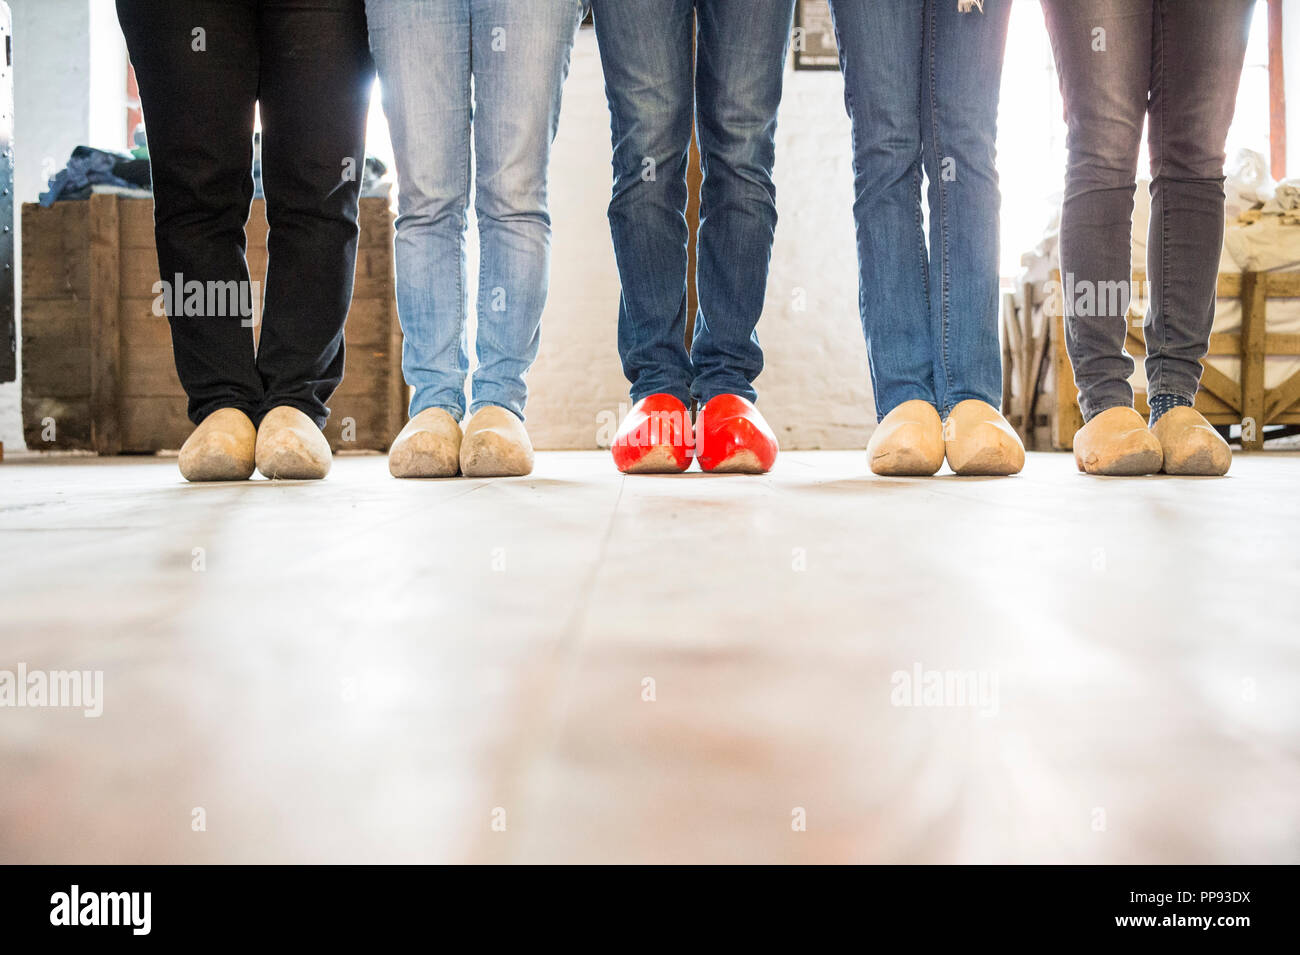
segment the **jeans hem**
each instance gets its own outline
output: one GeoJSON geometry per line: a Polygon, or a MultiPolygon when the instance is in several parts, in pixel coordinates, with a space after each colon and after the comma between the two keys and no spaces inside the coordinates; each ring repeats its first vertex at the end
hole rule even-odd
{"type": "Polygon", "coordinates": [[[881,422],[886,415],[894,410],[902,404],[912,400],[921,400],[934,407],[938,410],[938,399],[931,393],[927,393],[918,388],[910,388],[901,392],[896,398],[892,397],[887,401],[877,401],[876,410],[877,423],[881,422]]]}
{"type": "Polygon", "coordinates": [[[989,405],[1001,413],[1001,395],[993,396],[971,393],[960,393],[949,396],[943,405],[938,407],[941,416],[945,421],[955,406],[967,400],[976,400],[989,405]]]}
{"type": "Polygon", "coordinates": [[[716,397],[726,394],[739,396],[754,404],[757,400],[757,392],[752,386],[742,389],[718,388],[712,388],[699,391],[694,397],[701,407],[716,397]]]}
{"type": "Polygon", "coordinates": [[[1134,408],[1132,397],[1128,399],[1118,399],[1099,402],[1095,407],[1091,405],[1089,410],[1085,411],[1080,403],[1080,409],[1085,424],[1104,412],[1119,407],[1134,408]]]}
{"type": "Polygon", "coordinates": [[[263,418],[273,409],[277,407],[291,407],[301,411],[309,417],[319,429],[324,429],[329,416],[329,410],[325,409],[323,414],[320,407],[297,399],[286,399],[280,400],[267,398],[263,403],[254,422],[260,427],[263,418]]]}
{"type": "Polygon", "coordinates": [[[486,407],[492,406],[501,408],[511,413],[522,422],[526,420],[522,410],[517,410],[513,407],[513,403],[509,403],[487,399],[476,399],[469,405],[469,416],[471,417],[479,411],[486,407]]]}
{"type": "Polygon", "coordinates": [[[450,414],[458,423],[462,420],[465,414],[462,407],[435,401],[417,407],[413,402],[408,408],[408,419],[413,418],[424,411],[435,408],[443,410],[450,414]]]}
{"type": "Polygon", "coordinates": [[[1163,387],[1153,389],[1149,388],[1147,392],[1148,398],[1160,395],[1167,395],[1173,397],[1180,398],[1194,403],[1199,390],[1194,388],[1191,392],[1163,387]]]}
{"type": "Polygon", "coordinates": [[[207,402],[198,409],[190,411],[188,417],[197,428],[209,416],[217,411],[228,408],[240,411],[256,424],[260,423],[259,405],[251,402],[219,399],[207,402]]]}
{"type": "Polygon", "coordinates": [[[680,389],[668,388],[658,388],[646,389],[634,388],[629,392],[630,400],[634,404],[652,395],[659,394],[667,394],[677,399],[689,409],[694,401],[689,388],[680,389]]]}

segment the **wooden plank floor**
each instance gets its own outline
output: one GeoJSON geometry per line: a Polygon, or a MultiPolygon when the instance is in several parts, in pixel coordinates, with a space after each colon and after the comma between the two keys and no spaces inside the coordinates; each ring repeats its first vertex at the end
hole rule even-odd
{"type": "Polygon", "coordinates": [[[401,482],[388,478],[383,457],[343,457],[325,483],[186,486],[170,460],[12,457],[0,467],[0,669],[103,671],[104,712],[97,720],[72,709],[0,708],[0,862],[441,861],[1300,862],[1300,454],[1239,455],[1228,479],[1086,479],[1066,455],[1034,454],[1018,479],[874,479],[859,453],[786,453],[770,477],[619,477],[602,454],[543,454],[529,479],[401,482]],[[933,679],[968,677],[983,691],[975,700],[920,692],[933,679]]]}

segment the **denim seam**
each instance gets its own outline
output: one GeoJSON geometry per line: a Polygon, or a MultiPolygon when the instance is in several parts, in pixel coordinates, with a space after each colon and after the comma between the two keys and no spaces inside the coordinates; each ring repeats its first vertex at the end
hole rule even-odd
{"type": "MultiPolygon", "coordinates": [[[[198,421],[193,420],[195,416],[190,416],[190,420],[197,426],[218,410],[228,408],[240,411],[256,424],[265,413],[261,409],[261,403],[238,400],[228,400],[219,398],[206,400],[200,407],[202,413],[197,415],[198,421]]],[[[313,417],[316,412],[312,412],[313,417]]]]}
{"type": "MultiPolygon", "coordinates": [[[[840,28],[832,7],[830,11],[833,32],[836,42],[842,74],[845,78],[845,98],[846,110],[851,120],[854,115],[854,106],[851,85],[848,81],[848,62],[840,28]]],[[[859,287],[857,299],[859,320],[865,336],[866,332],[866,295],[859,264],[858,283],[859,287]]],[[[858,172],[857,126],[851,122],[851,143],[853,154],[852,164],[856,183],[858,172]]],[[[878,396],[880,392],[873,362],[868,347],[868,372],[873,396],[878,396]]],[[[859,257],[861,256],[861,236],[855,236],[859,257]]],[[[855,232],[857,227],[855,214],[855,232]]]]}
{"type": "MultiPolygon", "coordinates": [[[[456,349],[458,353],[466,348],[466,329],[468,318],[467,290],[464,263],[467,239],[466,235],[468,210],[474,198],[471,194],[474,124],[475,120],[474,99],[474,46],[472,40],[469,46],[469,60],[467,76],[467,94],[469,98],[469,133],[466,143],[466,150],[461,168],[461,187],[460,194],[463,201],[458,214],[458,232],[459,258],[456,264],[457,288],[456,306],[458,318],[456,349]]],[[[467,370],[462,374],[458,399],[468,409],[468,400],[465,395],[467,370]]],[[[472,4],[466,3],[466,18],[473,37],[472,4]]],[[[480,249],[480,267],[483,260],[480,249]]]]}
{"type": "MultiPolygon", "coordinates": [[[[1161,244],[1160,254],[1161,270],[1161,313],[1159,317],[1161,325],[1161,342],[1156,375],[1149,388],[1149,394],[1160,394],[1163,385],[1165,358],[1168,351],[1168,334],[1169,324],[1167,312],[1169,297],[1169,272],[1167,254],[1169,244],[1168,215],[1164,183],[1162,183],[1160,208],[1161,244]]],[[[1167,49],[1166,22],[1166,11],[1162,0],[1157,0],[1157,11],[1160,27],[1160,54],[1157,66],[1159,88],[1163,90],[1167,84],[1165,58],[1167,49]]],[[[1160,101],[1160,112],[1159,151],[1161,168],[1159,174],[1163,178],[1164,170],[1166,119],[1166,96],[1162,95],[1160,101]]]]}
{"type": "MultiPolygon", "coordinates": [[[[925,312],[923,318],[927,340],[929,336],[931,317],[931,298],[932,294],[930,277],[929,254],[925,232],[925,226],[921,202],[924,185],[922,163],[918,157],[912,177],[915,185],[915,195],[917,199],[914,212],[918,240],[917,251],[920,260],[923,284],[925,312]]],[[[934,383],[933,370],[931,369],[930,391],[934,392],[934,383]]],[[[939,400],[936,393],[935,400],[939,400]]]]}
{"type": "MultiPolygon", "coordinates": [[[[476,334],[475,349],[476,355],[481,355],[486,348],[493,348],[495,344],[489,332],[490,320],[485,317],[492,307],[490,301],[485,303],[484,294],[488,278],[487,268],[489,256],[484,246],[483,237],[484,232],[483,221],[484,217],[476,209],[479,237],[479,268],[476,280],[476,334]]],[[[474,196],[469,200],[477,206],[480,184],[475,182],[474,196]]],[[[465,317],[468,321],[468,309],[465,317]]]]}
{"type": "MultiPolygon", "coordinates": [[[[940,359],[944,374],[943,395],[937,395],[941,413],[945,416],[952,409],[949,403],[950,389],[949,356],[949,297],[950,285],[947,216],[947,204],[948,198],[942,174],[934,182],[939,197],[938,210],[931,210],[931,214],[938,216],[940,275],[940,359]]],[[[926,22],[929,44],[928,78],[930,89],[930,113],[931,135],[934,146],[934,159],[942,166],[942,150],[940,146],[936,83],[935,38],[937,31],[937,9],[931,4],[926,22]]],[[[931,249],[931,257],[935,250],[931,249]]]]}
{"type": "Polygon", "coordinates": [[[445,411],[454,419],[458,422],[462,421],[465,416],[465,412],[455,405],[436,401],[421,406],[416,410],[412,411],[408,411],[408,420],[427,410],[435,408],[445,411]]]}
{"type": "Polygon", "coordinates": [[[1082,407],[1080,409],[1083,415],[1085,424],[1091,421],[1103,412],[1119,407],[1132,408],[1133,406],[1131,401],[1117,401],[1113,402],[1104,402],[1099,406],[1091,409],[1084,414],[1082,407]]]}

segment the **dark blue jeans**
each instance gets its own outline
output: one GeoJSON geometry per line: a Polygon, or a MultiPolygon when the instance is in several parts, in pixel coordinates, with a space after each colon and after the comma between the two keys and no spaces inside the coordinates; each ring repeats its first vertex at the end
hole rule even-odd
{"type": "Polygon", "coordinates": [[[755,399],[753,382],[764,366],[755,328],[762,311],[777,215],[772,177],[776,123],[795,0],[594,0],[593,8],[612,120],[614,181],[609,218],[622,289],[617,342],[634,401],[658,392],[703,402],[725,392],[755,399]],[[687,300],[687,167],[693,122],[697,124],[703,168],[697,278],[699,305],[690,355],[684,346],[687,300]],[[698,13],[698,37],[693,47],[692,26],[698,13]]]}
{"type": "Polygon", "coordinates": [[[934,404],[944,416],[960,401],[976,398],[997,407],[1001,399],[1001,361],[997,325],[999,290],[998,248],[1000,195],[995,163],[997,111],[1011,0],[984,0],[983,9],[961,14],[956,0],[830,0],[844,78],[846,107],[852,121],[861,318],[867,343],[878,418],[907,400],[920,399],[934,404]],[[922,179],[928,179],[929,233],[928,247],[922,208],[922,179]]]}
{"type": "Polygon", "coordinates": [[[1149,394],[1172,394],[1191,400],[1196,394],[1212,327],[1224,226],[1224,150],[1243,66],[1254,0],[1043,0],[1067,113],[1069,157],[1061,225],[1060,245],[1066,337],[1085,421],[1112,407],[1132,405],[1132,360],[1124,351],[1131,294],[1131,235],[1137,165],[1144,121],[1148,121],[1152,180],[1148,254],[1149,310],[1145,320],[1146,366],[1149,394]]]}

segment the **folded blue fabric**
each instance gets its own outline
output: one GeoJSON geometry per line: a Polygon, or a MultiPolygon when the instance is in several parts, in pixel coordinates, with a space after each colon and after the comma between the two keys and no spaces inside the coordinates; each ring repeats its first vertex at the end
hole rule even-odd
{"type": "Polygon", "coordinates": [[[74,149],[66,167],[49,180],[49,189],[40,195],[40,205],[47,207],[62,199],[85,199],[89,194],[91,185],[104,184],[127,188],[150,188],[147,165],[140,171],[140,161],[129,155],[102,150],[86,146],[79,146],[74,149]],[[119,173],[132,168],[132,179],[123,178],[119,173]]]}

